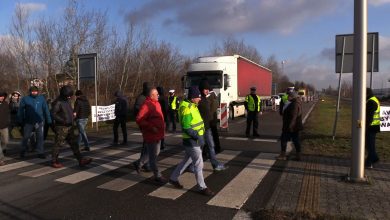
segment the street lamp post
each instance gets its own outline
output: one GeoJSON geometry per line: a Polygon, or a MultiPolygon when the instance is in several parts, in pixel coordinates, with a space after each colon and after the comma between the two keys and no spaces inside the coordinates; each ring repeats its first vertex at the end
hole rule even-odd
{"type": "Polygon", "coordinates": [[[284,64],[288,62],[286,60],[282,60],[281,62],[282,66],[282,73],[284,76],[284,64]]]}

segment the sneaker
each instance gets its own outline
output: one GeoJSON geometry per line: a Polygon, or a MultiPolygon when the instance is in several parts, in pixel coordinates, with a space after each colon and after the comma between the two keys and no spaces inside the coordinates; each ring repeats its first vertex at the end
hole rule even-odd
{"type": "Polygon", "coordinates": [[[88,147],[84,147],[83,150],[86,151],[90,151],[90,148],[88,147]]]}
{"type": "Polygon", "coordinates": [[[46,159],[46,155],[44,154],[39,154],[38,153],[37,158],[43,159],[46,159]]]}
{"type": "Polygon", "coordinates": [[[140,173],[140,168],[138,163],[136,162],[132,162],[132,165],[135,170],[139,175],[140,173]]]}
{"type": "Polygon", "coordinates": [[[169,179],[169,183],[174,186],[174,187],[179,189],[183,189],[183,185],[181,185],[179,181],[176,181],[169,179]]]}
{"type": "Polygon", "coordinates": [[[4,161],[0,161],[0,166],[2,166],[6,165],[6,162],[4,161]]]}
{"type": "Polygon", "coordinates": [[[168,181],[165,177],[161,176],[162,177],[158,177],[154,179],[155,183],[159,184],[160,185],[165,185],[168,181]]]}
{"type": "Polygon", "coordinates": [[[91,163],[92,162],[92,158],[83,158],[79,160],[79,166],[82,167],[91,163]]]}
{"type": "Polygon", "coordinates": [[[54,168],[60,168],[64,167],[63,164],[62,164],[58,162],[52,162],[51,166],[54,168]]]}
{"type": "Polygon", "coordinates": [[[216,194],[208,188],[204,188],[206,189],[199,190],[199,193],[206,196],[212,196],[216,194]]]}
{"type": "Polygon", "coordinates": [[[214,168],[214,171],[222,171],[227,169],[227,166],[225,166],[222,164],[219,165],[214,168]]]}

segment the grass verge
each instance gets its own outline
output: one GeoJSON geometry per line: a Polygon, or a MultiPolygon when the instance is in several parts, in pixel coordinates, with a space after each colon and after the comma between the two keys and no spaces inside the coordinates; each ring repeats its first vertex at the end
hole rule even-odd
{"type": "MultiPolygon", "coordinates": [[[[351,101],[342,100],[340,104],[340,108],[336,131],[335,140],[332,139],[333,131],[333,127],[335,118],[337,97],[325,96],[322,101],[318,102],[307,121],[305,125],[305,129],[302,133],[302,140],[303,152],[306,154],[328,156],[334,156],[338,157],[349,158],[351,154],[351,122],[352,114],[351,101]]],[[[376,142],[377,152],[382,161],[390,161],[390,132],[382,132],[377,134],[376,142]]]]}

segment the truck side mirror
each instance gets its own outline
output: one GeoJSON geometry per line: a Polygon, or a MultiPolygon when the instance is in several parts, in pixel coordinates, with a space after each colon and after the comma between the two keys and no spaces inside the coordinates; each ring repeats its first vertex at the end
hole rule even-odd
{"type": "Polygon", "coordinates": [[[231,83],[230,76],[228,74],[224,74],[224,90],[227,90],[228,87],[231,87],[231,83]]]}

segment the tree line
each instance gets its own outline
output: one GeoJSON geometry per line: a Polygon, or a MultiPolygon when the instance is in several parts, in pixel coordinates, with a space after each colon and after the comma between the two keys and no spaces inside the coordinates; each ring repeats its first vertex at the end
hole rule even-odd
{"type": "MultiPolygon", "coordinates": [[[[87,53],[98,53],[98,67],[97,84],[99,105],[105,105],[111,103],[115,91],[120,90],[132,100],[142,91],[142,82],[147,81],[156,86],[162,86],[165,90],[175,89],[179,95],[183,92],[181,80],[189,65],[197,57],[189,57],[182,54],[179,49],[170,43],[154,39],[152,31],[146,27],[129,22],[124,29],[109,25],[107,12],[89,10],[76,1],[69,1],[64,13],[56,18],[48,17],[43,17],[37,20],[32,20],[30,12],[19,6],[15,7],[8,38],[3,38],[0,47],[0,75],[2,79],[2,89],[8,91],[18,90],[26,92],[33,79],[40,79],[43,91],[49,98],[57,97],[59,88],[65,80],[77,84],[77,55],[87,53]]],[[[289,78],[281,72],[281,64],[273,55],[265,60],[255,47],[248,45],[242,40],[238,40],[232,37],[228,37],[215,44],[205,54],[210,56],[239,54],[272,70],[273,74],[273,82],[277,84],[277,92],[282,92],[285,88],[292,86],[309,88],[314,91],[314,86],[300,82],[291,82],[289,78]]],[[[94,81],[80,81],[81,89],[94,100],[94,81]]]]}

